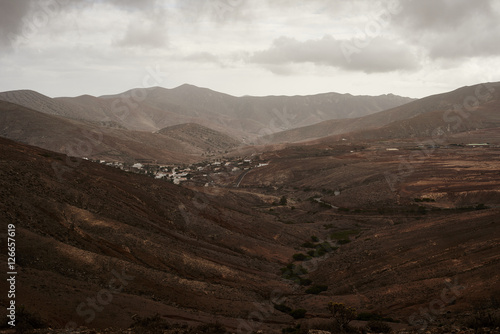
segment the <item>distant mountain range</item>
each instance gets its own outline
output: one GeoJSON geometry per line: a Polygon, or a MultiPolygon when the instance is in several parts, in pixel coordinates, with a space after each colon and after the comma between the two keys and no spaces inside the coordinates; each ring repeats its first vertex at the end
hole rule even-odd
{"type": "Polygon", "coordinates": [[[290,129],[314,124],[326,120],[359,117],[398,106],[412,101],[412,99],[393,95],[371,96],[355,96],[348,94],[329,93],[307,96],[297,96],[237,97],[190,85],[183,85],[173,89],[167,89],[158,87],[142,89],[133,89],[120,94],[97,97],[87,95],[71,98],[50,98],[33,91],[23,90],[0,93],[0,100],[11,102],[44,113],[93,123],[100,126],[121,127],[132,130],[153,132],[171,126],[186,123],[197,123],[228,134],[247,143],[258,137],[290,129]]]}
{"type": "Polygon", "coordinates": [[[328,93],[309,96],[236,97],[189,85],[185,85],[172,89],[159,88],[135,89],[116,95],[96,97],[86,95],[72,98],[51,98],[33,91],[23,90],[0,93],[0,136],[70,155],[110,160],[131,161],[140,158],[174,163],[199,161],[205,157],[226,153],[233,148],[253,144],[295,143],[323,138],[327,141],[347,137],[353,140],[374,140],[421,137],[431,137],[436,130],[450,135],[463,132],[500,127],[500,83],[490,83],[461,88],[451,92],[428,97],[417,100],[393,95],[371,96],[353,96],[349,94],[328,93]]]}
{"type": "Polygon", "coordinates": [[[330,120],[322,122],[309,126],[297,128],[266,136],[266,142],[278,143],[287,142],[297,142],[332,136],[348,137],[352,139],[382,139],[397,138],[430,137],[434,135],[452,134],[467,131],[500,127],[500,83],[489,83],[463,87],[451,92],[430,96],[390,109],[362,117],[348,119],[330,120]]]}

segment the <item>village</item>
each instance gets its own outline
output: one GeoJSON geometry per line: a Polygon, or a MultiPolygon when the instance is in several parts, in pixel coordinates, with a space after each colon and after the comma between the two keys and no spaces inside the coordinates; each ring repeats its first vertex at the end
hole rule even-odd
{"type": "Polygon", "coordinates": [[[257,156],[251,157],[221,158],[210,161],[205,161],[188,165],[170,165],[158,164],[157,161],[149,159],[135,159],[135,163],[117,162],[111,162],[103,160],[83,159],[117,168],[129,172],[143,174],[158,179],[165,180],[177,185],[186,182],[193,185],[209,187],[222,184],[234,183],[235,186],[239,186],[239,183],[244,175],[253,168],[258,168],[267,166],[270,162],[261,160],[257,156]]]}

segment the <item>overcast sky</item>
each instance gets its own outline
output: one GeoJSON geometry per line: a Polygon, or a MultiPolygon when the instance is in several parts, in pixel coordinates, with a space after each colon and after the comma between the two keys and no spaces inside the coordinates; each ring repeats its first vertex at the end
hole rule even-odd
{"type": "Polygon", "coordinates": [[[136,87],[160,86],[171,88],[187,83],[234,95],[302,95],[329,92],[351,93],[357,95],[377,95],[391,93],[412,97],[422,97],[455,89],[461,86],[491,81],[500,81],[500,0],[386,0],[379,1],[345,0],[46,0],[0,0],[0,91],[31,89],[50,96],[100,95],[118,93],[136,87]]]}

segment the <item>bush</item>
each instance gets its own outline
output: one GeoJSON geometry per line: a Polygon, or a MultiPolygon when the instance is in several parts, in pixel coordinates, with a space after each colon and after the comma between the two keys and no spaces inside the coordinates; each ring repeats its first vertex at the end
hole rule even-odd
{"type": "Polygon", "coordinates": [[[274,308],[277,310],[284,313],[289,314],[292,310],[291,308],[283,304],[276,304],[275,303],[274,308]]]}
{"type": "Polygon", "coordinates": [[[327,290],[328,288],[328,286],[324,285],[313,285],[313,286],[305,290],[307,291],[304,291],[308,294],[318,294],[322,292],[327,290]]]}
{"type": "Polygon", "coordinates": [[[338,240],[339,245],[343,245],[352,242],[348,239],[341,239],[343,240],[338,240]]]}
{"type": "Polygon", "coordinates": [[[300,319],[305,317],[305,314],[308,312],[304,309],[296,309],[292,311],[291,310],[290,315],[295,319],[300,319]]]}
{"type": "Polygon", "coordinates": [[[287,205],[287,198],[286,196],[282,196],[279,202],[279,205],[283,206],[287,205]]]}
{"type": "Polygon", "coordinates": [[[365,328],[369,331],[377,333],[390,333],[392,332],[392,328],[387,324],[381,321],[373,320],[367,324],[365,328]]]}
{"type": "Polygon", "coordinates": [[[293,257],[294,261],[302,261],[309,260],[310,258],[310,257],[302,253],[296,253],[298,254],[294,254],[293,257]]]}
{"type": "Polygon", "coordinates": [[[347,328],[349,323],[357,317],[356,311],[354,308],[348,307],[341,303],[335,303],[331,302],[328,304],[328,308],[332,315],[338,328],[342,331],[347,328]]]}
{"type": "Polygon", "coordinates": [[[311,240],[314,242],[318,242],[319,240],[320,239],[316,236],[311,236],[311,240]]]}
{"type": "Polygon", "coordinates": [[[301,247],[308,248],[315,248],[316,246],[317,245],[313,243],[308,241],[308,242],[303,243],[301,246],[301,247]]]}

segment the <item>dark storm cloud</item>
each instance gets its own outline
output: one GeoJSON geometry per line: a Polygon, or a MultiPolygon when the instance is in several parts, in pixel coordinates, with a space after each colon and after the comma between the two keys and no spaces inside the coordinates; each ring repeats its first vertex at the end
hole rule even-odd
{"type": "Polygon", "coordinates": [[[359,71],[368,73],[415,69],[418,65],[417,60],[409,48],[395,41],[379,37],[372,40],[359,41],[354,39],[350,40],[338,40],[328,34],[321,39],[313,40],[299,41],[293,38],[283,37],[276,39],[269,49],[257,52],[250,56],[247,61],[273,67],[280,65],[298,63],[312,63],[316,65],[330,66],[346,70],[359,71]]]}

